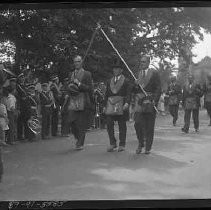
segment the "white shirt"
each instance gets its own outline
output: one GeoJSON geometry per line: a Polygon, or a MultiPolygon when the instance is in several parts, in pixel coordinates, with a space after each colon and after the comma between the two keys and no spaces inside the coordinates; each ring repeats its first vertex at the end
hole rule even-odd
{"type": "MultiPolygon", "coordinates": [[[[9,128],[9,127],[4,117],[0,117],[0,125],[3,131],[4,130],[8,130],[9,128]]],[[[0,114],[6,116],[7,118],[7,111],[6,106],[2,103],[0,103],[0,114]]]]}
{"type": "Polygon", "coordinates": [[[9,94],[7,98],[6,105],[8,111],[12,111],[11,110],[16,108],[16,97],[14,95],[10,94],[9,94]]]}
{"type": "Polygon", "coordinates": [[[115,76],[114,78],[115,82],[119,80],[121,76],[120,74],[119,76],[115,76]]]}
{"type": "Polygon", "coordinates": [[[145,77],[147,74],[149,69],[147,68],[145,71],[144,69],[145,73],[145,77]]]}

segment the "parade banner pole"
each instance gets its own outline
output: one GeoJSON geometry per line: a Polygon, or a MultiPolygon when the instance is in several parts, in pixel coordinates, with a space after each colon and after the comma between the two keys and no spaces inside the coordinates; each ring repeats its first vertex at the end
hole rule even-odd
{"type": "Polygon", "coordinates": [[[92,35],[92,36],[87,49],[83,58],[82,63],[84,63],[84,62],[89,50],[90,50],[92,44],[96,35],[99,28],[99,26],[97,26],[97,27],[92,35]]]}
{"type": "MultiPolygon", "coordinates": [[[[114,46],[113,44],[104,31],[99,23],[97,23],[98,27],[103,34],[114,50],[120,58],[125,65],[127,69],[135,80],[137,80],[135,76],[127,64],[122,57],[118,51],[114,46]]],[[[148,95],[141,85],[139,83],[139,85],[145,96],[149,96],[148,95]]],[[[158,111],[155,105],[154,104],[154,108],[158,114],[158,111]]]]}

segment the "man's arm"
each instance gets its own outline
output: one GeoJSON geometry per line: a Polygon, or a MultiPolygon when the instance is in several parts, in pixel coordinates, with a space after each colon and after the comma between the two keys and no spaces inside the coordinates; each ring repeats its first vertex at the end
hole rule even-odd
{"type": "Polygon", "coordinates": [[[84,76],[84,80],[79,83],[78,86],[80,91],[85,92],[89,92],[91,95],[93,92],[93,84],[92,77],[90,72],[87,72],[86,76],[85,74],[84,76]]]}

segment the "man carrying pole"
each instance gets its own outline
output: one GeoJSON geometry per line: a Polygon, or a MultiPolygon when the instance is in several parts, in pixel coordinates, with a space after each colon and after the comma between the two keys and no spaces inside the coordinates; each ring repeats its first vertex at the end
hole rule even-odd
{"type": "Polygon", "coordinates": [[[140,70],[138,79],[136,80],[133,89],[134,94],[135,92],[135,110],[134,119],[135,123],[134,125],[139,143],[138,147],[135,154],[139,154],[142,152],[142,148],[145,147],[145,154],[149,154],[152,146],[154,135],[154,130],[156,115],[156,111],[154,107],[157,107],[158,103],[161,93],[161,86],[160,77],[157,71],[154,69],[149,68],[150,61],[150,57],[146,56],[143,56],[140,61],[140,70]],[[143,93],[143,89],[147,94],[147,95],[143,93]],[[141,90],[140,86],[143,88],[141,90]],[[144,146],[144,142],[145,140],[145,144],[144,146]]]}
{"type": "Polygon", "coordinates": [[[98,27],[109,43],[120,58],[133,78],[135,79],[135,84],[132,91],[136,94],[136,103],[134,119],[136,124],[134,126],[136,130],[137,137],[139,141],[139,145],[136,151],[137,154],[140,154],[144,145],[144,137],[146,137],[146,141],[145,154],[149,154],[151,149],[154,135],[154,128],[157,109],[158,102],[161,94],[161,86],[160,77],[157,71],[153,69],[149,69],[150,57],[144,55],[141,59],[141,70],[139,74],[139,78],[137,80],[136,78],[120,54],[106,34],[98,22],[98,27]]]}

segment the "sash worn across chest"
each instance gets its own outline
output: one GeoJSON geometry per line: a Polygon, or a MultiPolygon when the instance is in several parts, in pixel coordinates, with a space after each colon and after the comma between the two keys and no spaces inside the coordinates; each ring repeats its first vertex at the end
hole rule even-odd
{"type": "Polygon", "coordinates": [[[146,87],[150,80],[152,76],[153,72],[153,70],[152,69],[148,69],[147,73],[144,77],[144,72],[142,71],[141,70],[138,76],[138,84],[140,84],[144,89],[146,87]]]}
{"type": "Polygon", "coordinates": [[[112,92],[112,93],[117,94],[118,92],[121,88],[124,83],[125,79],[124,75],[121,75],[117,82],[115,84],[115,79],[113,76],[110,82],[110,88],[112,92]]]}
{"type": "MultiPolygon", "coordinates": [[[[137,93],[135,97],[135,112],[148,113],[152,113],[154,110],[154,106],[150,97],[145,97],[144,93],[137,93]]],[[[145,76],[143,71],[140,72],[138,76],[138,84],[142,86],[144,89],[147,86],[153,74],[153,69],[148,69],[147,73],[145,76]]]]}

